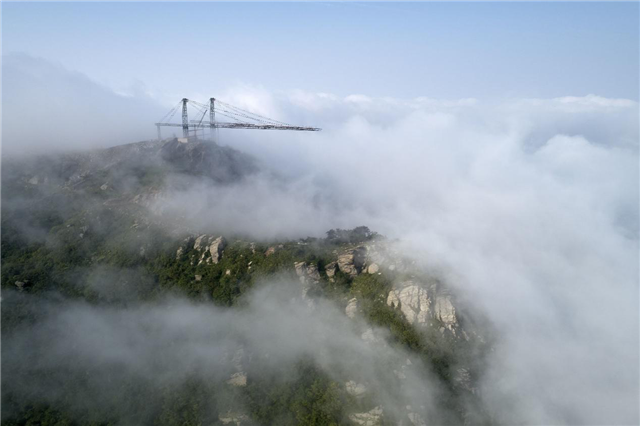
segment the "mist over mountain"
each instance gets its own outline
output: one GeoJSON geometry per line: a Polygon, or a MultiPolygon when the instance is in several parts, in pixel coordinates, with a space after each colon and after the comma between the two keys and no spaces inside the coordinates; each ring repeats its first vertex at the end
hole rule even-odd
{"type": "Polygon", "coordinates": [[[222,132],[217,141],[148,141],[159,107],[145,96],[120,96],[86,78],[32,58],[14,58],[3,67],[2,246],[2,422],[7,425],[44,424],[275,424],[429,425],[434,424],[638,424],[638,103],[595,96],[490,101],[378,98],[292,91],[287,93],[240,85],[219,96],[228,102],[280,120],[323,127],[319,134],[257,131],[222,132]],[[62,122],[52,113],[41,126],[29,126],[28,105],[45,108],[35,100],[44,92],[47,99],[61,99],[61,106],[99,104],[113,113],[112,120],[89,121],[90,113],[79,107],[62,122]],[[65,97],[47,91],[64,89],[65,97]]]}

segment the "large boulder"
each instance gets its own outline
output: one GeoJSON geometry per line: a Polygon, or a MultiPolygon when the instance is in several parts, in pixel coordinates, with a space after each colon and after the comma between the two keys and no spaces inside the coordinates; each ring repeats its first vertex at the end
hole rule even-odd
{"type": "Polygon", "coordinates": [[[453,332],[455,327],[457,326],[457,320],[455,308],[451,300],[451,295],[437,295],[435,303],[435,318],[442,322],[443,326],[453,332]]]}
{"type": "MultiPolygon", "coordinates": [[[[223,252],[227,245],[227,242],[225,238],[221,236],[210,236],[205,234],[197,237],[194,243],[194,250],[201,252],[201,255],[198,264],[205,262],[208,263],[216,264],[222,259],[223,252]]],[[[180,251],[176,256],[182,255],[180,251]]]]}
{"type": "Polygon", "coordinates": [[[297,275],[302,283],[318,283],[320,280],[320,275],[316,264],[308,264],[305,262],[295,262],[294,266],[297,275]]]}
{"type": "Polygon", "coordinates": [[[348,304],[345,309],[345,313],[350,319],[354,319],[356,317],[358,310],[358,302],[356,298],[353,298],[349,300],[348,304]]]}
{"type": "Polygon", "coordinates": [[[345,383],[345,389],[347,393],[357,398],[362,398],[367,391],[367,390],[366,386],[364,384],[358,383],[352,380],[351,380],[345,383]]]}
{"type": "Polygon", "coordinates": [[[325,272],[329,280],[329,281],[333,282],[334,280],[335,273],[336,273],[338,268],[337,263],[338,262],[331,262],[325,266],[325,272]]]}
{"type": "Polygon", "coordinates": [[[349,416],[349,420],[351,420],[354,424],[362,426],[377,426],[381,424],[383,413],[382,407],[378,406],[367,412],[359,413],[354,413],[349,416]]]}
{"type": "Polygon", "coordinates": [[[228,412],[227,413],[219,415],[219,419],[222,424],[225,425],[241,426],[244,423],[248,422],[250,419],[248,416],[242,413],[228,412]]]}
{"type": "Polygon", "coordinates": [[[305,262],[295,262],[294,267],[297,275],[302,285],[302,292],[303,298],[307,298],[307,295],[312,286],[318,284],[320,280],[320,275],[316,264],[308,264],[305,262]]]}
{"type": "Polygon", "coordinates": [[[400,284],[390,292],[387,298],[387,305],[395,307],[399,307],[404,316],[410,324],[426,324],[430,314],[431,302],[427,290],[414,281],[407,281],[400,284]]]}
{"type": "Polygon", "coordinates": [[[338,256],[337,264],[340,271],[344,273],[353,277],[358,275],[362,270],[365,263],[366,255],[366,248],[362,247],[354,248],[338,256]]]}
{"type": "Polygon", "coordinates": [[[227,243],[224,237],[220,236],[213,241],[209,246],[209,251],[211,255],[211,263],[217,264],[221,258],[223,253],[224,248],[226,247],[227,243]]]}

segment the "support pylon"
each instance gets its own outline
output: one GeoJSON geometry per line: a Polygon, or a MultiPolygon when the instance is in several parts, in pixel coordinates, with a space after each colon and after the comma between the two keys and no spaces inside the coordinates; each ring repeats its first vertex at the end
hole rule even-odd
{"type": "Polygon", "coordinates": [[[188,139],[189,135],[189,124],[187,111],[187,107],[188,99],[183,97],[182,102],[183,106],[182,107],[182,119],[183,137],[188,139]]]}
{"type": "Polygon", "coordinates": [[[215,98],[211,97],[213,98],[210,98],[210,109],[209,107],[210,115],[210,138],[213,142],[214,141],[215,121],[215,98]]]}

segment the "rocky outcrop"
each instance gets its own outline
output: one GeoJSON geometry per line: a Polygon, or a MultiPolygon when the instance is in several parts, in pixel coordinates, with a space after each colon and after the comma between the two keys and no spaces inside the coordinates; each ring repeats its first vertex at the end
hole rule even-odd
{"type": "Polygon", "coordinates": [[[435,308],[435,318],[442,322],[444,327],[455,333],[455,328],[457,325],[457,320],[455,308],[452,303],[450,295],[439,295],[436,297],[435,308]]]}
{"type": "Polygon", "coordinates": [[[242,387],[247,385],[247,377],[245,373],[243,372],[238,372],[233,374],[232,373],[231,379],[227,380],[227,384],[238,387],[242,387]]]}
{"type": "Polygon", "coordinates": [[[303,286],[302,287],[302,294],[305,299],[308,293],[312,286],[318,284],[320,280],[320,275],[316,264],[308,264],[305,262],[295,262],[294,265],[295,270],[298,277],[303,286]]]}
{"type": "Polygon", "coordinates": [[[389,294],[387,298],[387,305],[395,307],[399,307],[405,317],[410,324],[425,324],[429,318],[430,313],[431,303],[427,290],[414,281],[407,281],[397,285],[389,294]]]}
{"type": "Polygon", "coordinates": [[[244,357],[244,350],[241,346],[241,348],[237,349],[231,361],[236,371],[237,372],[233,373],[226,383],[232,386],[243,387],[247,385],[247,375],[243,370],[242,361],[244,357]]]}
{"type": "Polygon", "coordinates": [[[426,325],[430,319],[437,320],[442,324],[441,332],[448,330],[455,335],[458,327],[458,321],[455,307],[452,301],[452,296],[445,290],[439,289],[436,283],[428,285],[422,282],[415,280],[409,280],[400,283],[396,283],[387,298],[387,305],[400,309],[406,319],[410,324],[421,325],[426,325]]]}
{"type": "MultiPolygon", "coordinates": [[[[221,260],[224,250],[227,246],[227,242],[225,238],[221,236],[210,236],[205,234],[197,237],[194,243],[193,249],[201,253],[200,257],[198,261],[198,265],[203,263],[216,264],[221,260]]],[[[185,250],[182,247],[177,250],[176,257],[178,260],[185,250]]]]}
{"type": "Polygon", "coordinates": [[[349,300],[348,304],[345,309],[345,313],[349,318],[353,319],[356,317],[358,310],[358,302],[356,298],[353,298],[349,300]]]}
{"type": "Polygon", "coordinates": [[[337,266],[337,262],[331,262],[325,266],[325,272],[330,282],[334,282],[334,277],[338,267],[337,266]]]}
{"type": "Polygon", "coordinates": [[[299,278],[302,283],[318,283],[320,280],[320,275],[316,264],[308,264],[305,262],[295,262],[294,267],[299,278]]]}
{"type": "Polygon", "coordinates": [[[378,406],[367,412],[361,413],[354,413],[349,416],[349,420],[351,420],[354,424],[362,426],[377,426],[381,424],[383,413],[382,406],[378,406]]]}
{"type": "Polygon", "coordinates": [[[218,237],[210,244],[209,248],[209,252],[211,256],[211,263],[217,264],[222,257],[223,251],[227,244],[226,240],[222,237],[218,237]]]}
{"type": "Polygon", "coordinates": [[[227,425],[241,426],[243,424],[249,421],[249,417],[247,415],[240,413],[228,412],[224,414],[220,414],[218,418],[222,424],[227,425]]]}
{"type": "Polygon", "coordinates": [[[361,398],[367,391],[366,385],[358,383],[352,380],[351,380],[345,383],[345,389],[347,393],[357,398],[361,398]]]}
{"type": "Polygon", "coordinates": [[[365,263],[366,256],[367,250],[363,247],[357,247],[359,248],[352,249],[338,256],[337,265],[341,272],[342,272],[353,277],[358,275],[362,270],[365,263]]]}
{"type": "Polygon", "coordinates": [[[22,291],[28,286],[29,282],[30,281],[26,280],[24,281],[15,281],[15,286],[17,287],[19,291],[22,291]]]}
{"type": "Polygon", "coordinates": [[[379,272],[379,266],[375,263],[373,263],[368,266],[367,271],[370,274],[375,274],[379,272]]]}
{"type": "Polygon", "coordinates": [[[407,415],[410,421],[413,426],[427,426],[427,424],[424,418],[418,413],[413,412],[409,412],[407,415]]]}

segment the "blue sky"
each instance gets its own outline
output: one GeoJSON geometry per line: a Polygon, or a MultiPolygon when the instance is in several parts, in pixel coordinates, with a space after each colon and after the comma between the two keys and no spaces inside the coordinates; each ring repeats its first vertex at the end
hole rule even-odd
{"type": "Polygon", "coordinates": [[[233,85],[248,84],[274,91],[299,89],[307,91],[332,93],[343,96],[360,92],[369,96],[455,98],[555,97],[594,94],[607,97],[638,99],[639,35],[639,3],[281,3],[2,3],[2,53],[22,52],[58,63],[120,92],[133,92],[142,88],[162,99],[177,98],[191,92],[219,93],[233,85]]]}

